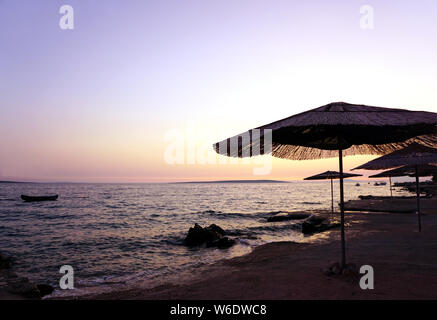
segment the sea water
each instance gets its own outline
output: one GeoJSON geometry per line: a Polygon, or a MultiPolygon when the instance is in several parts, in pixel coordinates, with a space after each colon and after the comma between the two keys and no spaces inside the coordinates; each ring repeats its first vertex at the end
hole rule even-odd
{"type": "MultiPolygon", "coordinates": [[[[315,210],[330,210],[331,198],[329,181],[318,182],[262,183],[120,184],[36,183],[0,183],[0,251],[12,256],[15,260],[14,271],[36,282],[53,284],[57,289],[61,275],[58,271],[62,265],[70,265],[74,268],[75,287],[97,286],[129,279],[145,279],[186,270],[217,261],[249,253],[255,246],[274,241],[302,241],[303,237],[299,225],[302,221],[268,222],[266,218],[280,212],[315,210]],[[213,223],[219,225],[232,237],[238,238],[236,246],[223,250],[215,248],[187,248],[182,244],[188,230],[195,222],[205,227],[213,223]],[[21,194],[39,195],[50,194],[59,194],[58,201],[28,203],[20,199],[21,194]]],[[[372,182],[361,182],[361,186],[355,186],[356,182],[345,181],[345,199],[355,199],[360,195],[389,195],[389,186],[374,187],[372,182]]],[[[335,203],[338,203],[338,186],[335,182],[335,203]]]]}

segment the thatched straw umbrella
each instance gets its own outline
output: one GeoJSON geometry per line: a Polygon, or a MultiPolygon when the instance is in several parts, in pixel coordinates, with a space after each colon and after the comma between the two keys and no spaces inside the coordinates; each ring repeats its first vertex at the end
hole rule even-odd
{"type": "MultiPolygon", "coordinates": [[[[407,166],[409,165],[398,168],[389,170],[373,175],[369,176],[369,178],[384,178],[388,177],[390,186],[391,197],[393,197],[392,190],[392,182],[391,177],[398,177],[406,176],[415,177],[415,166],[407,166]]],[[[427,164],[418,166],[418,175],[421,177],[431,176],[437,173],[437,165],[432,165],[427,164]]]]}
{"type": "MultiPolygon", "coordinates": [[[[331,185],[331,212],[334,213],[334,205],[333,184],[333,180],[336,179],[340,179],[340,173],[336,171],[327,171],[316,175],[304,178],[304,180],[328,180],[329,178],[331,185]]],[[[343,178],[362,176],[363,175],[357,174],[347,173],[343,173],[343,178]]]]}
{"type": "Polygon", "coordinates": [[[399,149],[413,142],[419,142],[429,146],[437,145],[437,117],[436,113],[374,107],[363,105],[355,105],[342,102],[336,102],[305,112],[256,128],[214,144],[215,151],[222,155],[234,157],[248,157],[271,153],[275,157],[294,160],[308,160],[335,157],[339,157],[340,185],[341,233],[342,254],[341,263],[343,269],[346,265],[344,223],[343,156],[365,154],[385,154],[399,149]]]}
{"type": "Polygon", "coordinates": [[[417,208],[419,232],[421,231],[421,216],[420,201],[419,172],[419,166],[421,166],[437,162],[437,149],[424,146],[417,143],[412,143],[406,147],[371,161],[351,170],[361,169],[376,170],[385,169],[408,165],[414,167],[414,175],[416,179],[416,188],[417,208]]]}

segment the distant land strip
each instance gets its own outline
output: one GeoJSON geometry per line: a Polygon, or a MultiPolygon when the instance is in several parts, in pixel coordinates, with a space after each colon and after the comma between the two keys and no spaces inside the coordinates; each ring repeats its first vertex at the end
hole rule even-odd
{"type": "Polygon", "coordinates": [[[0,183],[9,183],[13,184],[24,183],[30,183],[32,182],[28,182],[14,181],[0,181],[0,183]]]}
{"type": "Polygon", "coordinates": [[[199,181],[179,182],[173,182],[173,184],[204,184],[223,183],[289,183],[288,181],[272,180],[219,180],[215,181],[199,181]]]}

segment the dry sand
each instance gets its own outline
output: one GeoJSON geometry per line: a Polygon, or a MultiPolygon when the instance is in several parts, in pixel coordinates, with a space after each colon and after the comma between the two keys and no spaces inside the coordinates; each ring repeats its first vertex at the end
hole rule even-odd
{"type": "Polygon", "coordinates": [[[417,233],[417,218],[416,214],[370,213],[346,213],[346,220],[348,224],[346,231],[348,261],[358,266],[371,265],[375,273],[375,290],[362,290],[359,286],[359,274],[347,276],[326,276],[322,270],[340,259],[339,230],[329,231],[330,241],[322,244],[298,244],[289,242],[271,243],[258,247],[248,255],[217,263],[197,272],[193,278],[181,284],[170,283],[151,289],[133,289],[85,297],[96,299],[437,299],[437,212],[433,213],[429,212],[422,217],[422,233],[417,233]]]}

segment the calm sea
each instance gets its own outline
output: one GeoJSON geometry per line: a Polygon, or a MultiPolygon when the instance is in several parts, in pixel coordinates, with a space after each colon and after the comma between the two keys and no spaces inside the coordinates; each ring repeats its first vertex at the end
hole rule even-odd
{"type": "MultiPolygon", "coordinates": [[[[295,221],[268,223],[265,219],[279,211],[330,209],[330,182],[293,182],[287,183],[144,184],[63,184],[0,183],[0,252],[4,252],[16,258],[15,271],[21,275],[38,282],[46,282],[58,287],[60,265],[71,265],[75,272],[75,284],[78,288],[139,278],[146,279],[180,271],[250,252],[256,246],[267,242],[283,240],[302,241],[303,237],[295,221]],[[231,235],[239,238],[237,245],[227,250],[208,248],[187,248],[181,244],[188,230],[195,223],[205,226],[214,223],[222,227],[231,235]],[[53,202],[25,203],[20,198],[20,194],[48,194],[59,193],[59,199],[53,202]]],[[[360,186],[355,186],[355,182],[346,182],[346,200],[356,198],[360,195],[389,195],[389,186],[375,187],[363,181],[360,186]]],[[[336,183],[335,190],[336,202],[338,202],[338,188],[336,183]]]]}

